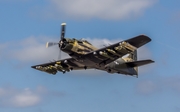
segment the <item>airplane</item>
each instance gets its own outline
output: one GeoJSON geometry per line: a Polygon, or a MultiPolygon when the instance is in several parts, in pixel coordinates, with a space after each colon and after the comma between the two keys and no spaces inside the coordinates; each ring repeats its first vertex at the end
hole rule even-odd
{"type": "Polygon", "coordinates": [[[105,71],[109,73],[114,73],[127,75],[134,76],[138,77],[138,67],[144,65],[152,63],[154,63],[155,62],[149,59],[145,60],[137,60],[137,49],[142,46],[151,41],[151,40],[148,36],[144,35],[140,35],[111,45],[99,49],[94,46],[86,40],[83,39],[79,40],[74,38],[70,39],[71,38],[65,38],[65,33],[66,23],[62,23],[61,26],[61,34],[60,41],[55,43],[56,42],[47,42],[46,47],[50,47],[55,45],[59,45],[60,52],[62,51],[68,54],[69,54],[70,58],[57,60],[52,62],[36,65],[31,67],[38,70],[54,75],[58,72],[66,73],[75,70],[79,70],[96,69],[105,71]]]}

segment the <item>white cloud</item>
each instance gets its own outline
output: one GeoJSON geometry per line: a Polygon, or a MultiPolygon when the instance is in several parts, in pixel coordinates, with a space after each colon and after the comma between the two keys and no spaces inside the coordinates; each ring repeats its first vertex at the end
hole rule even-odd
{"type": "Polygon", "coordinates": [[[156,80],[145,80],[138,82],[136,86],[135,86],[138,93],[145,95],[147,95],[162,91],[172,91],[179,94],[180,92],[180,78],[179,76],[163,77],[158,77],[157,75],[156,80]]]}
{"type": "Polygon", "coordinates": [[[36,94],[35,94],[30,90],[28,89],[30,88],[27,88],[25,89],[20,93],[14,96],[11,100],[11,102],[14,106],[19,107],[23,107],[32,106],[38,104],[40,101],[40,97],[36,94]]]}
{"type": "Polygon", "coordinates": [[[142,81],[137,84],[137,89],[138,93],[146,95],[153,93],[157,90],[157,86],[154,82],[149,80],[144,80],[146,81],[142,81]]]}
{"type": "MultiPolygon", "coordinates": [[[[58,42],[59,40],[54,39],[51,37],[42,36],[38,37],[31,36],[31,37],[26,38],[22,40],[11,42],[7,43],[5,48],[4,45],[0,45],[0,53],[1,51],[0,59],[5,59],[10,60],[8,59],[18,60],[25,63],[28,62],[47,62],[51,61],[56,60],[58,59],[59,51],[60,51],[58,47],[59,46],[55,46],[48,48],[45,47],[47,41],[58,42]]],[[[67,55],[63,53],[62,52],[62,57],[67,57],[67,55]]]]}
{"type": "Polygon", "coordinates": [[[0,101],[1,99],[0,106],[3,107],[26,107],[33,106],[39,104],[42,100],[42,95],[46,93],[46,89],[43,87],[37,87],[36,90],[31,90],[30,88],[18,89],[10,87],[6,88],[0,88],[0,101]],[[42,89],[43,88],[45,89],[42,89]]]}
{"type": "MultiPolygon", "coordinates": [[[[54,15],[61,15],[61,17],[68,17],[72,19],[90,19],[95,18],[109,20],[116,20],[128,18],[133,18],[141,14],[142,13],[153,4],[154,4],[156,0],[51,0],[51,4],[52,4],[51,8],[52,8],[58,12],[59,13],[54,15]]],[[[50,11],[51,14],[48,15],[52,15],[53,12],[50,11]]],[[[47,10],[46,12],[48,12],[47,10]]]]}
{"type": "Polygon", "coordinates": [[[5,43],[4,44],[0,44],[0,61],[4,59],[2,58],[5,57],[6,51],[5,49],[7,49],[9,45],[10,44],[5,43]]]}
{"type": "Polygon", "coordinates": [[[152,54],[150,50],[148,50],[150,49],[145,46],[143,46],[139,48],[138,51],[138,60],[148,59],[152,59],[152,54]]]}
{"type": "Polygon", "coordinates": [[[107,39],[95,38],[91,39],[93,38],[87,38],[85,39],[89,41],[88,42],[92,43],[95,47],[100,48],[111,45],[112,44],[122,41],[121,39],[117,40],[111,40],[107,39]]]}
{"type": "Polygon", "coordinates": [[[171,88],[171,89],[176,91],[179,92],[180,92],[180,77],[178,76],[179,77],[175,76],[177,77],[174,76],[173,77],[169,77],[165,78],[162,82],[162,85],[164,85],[169,88],[171,88]]]}
{"type": "Polygon", "coordinates": [[[23,40],[16,44],[19,46],[14,45],[16,46],[13,50],[12,52],[11,50],[12,56],[12,58],[15,58],[22,61],[43,61],[48,59],[50,60],[59,58],[58,57],[58,49],[56,48],[52,48],[54,47],[47,49],[45,47],[46,42],[41,40],[43,38],[36,37],[38,38],[34,37],[30,37],[23,40]]]}

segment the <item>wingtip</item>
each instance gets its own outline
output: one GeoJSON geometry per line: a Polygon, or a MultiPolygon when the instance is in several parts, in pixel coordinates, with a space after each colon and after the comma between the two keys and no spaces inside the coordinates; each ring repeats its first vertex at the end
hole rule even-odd
{"type": "Polygon", "coordinates": [[[30,67],[35,69],[36,67],[37,66],[32,66],[30,67]]]}
{"type": "Polygon", "coordinates": [[[147,38],[151,41],[151,38],[148,36],[144,34],[139,35],[147,38]]]}
{"type": "Polygon", "coordinates": [[[150,59],[149,60],[150,63],[155,63],[155,61],[150,59]]]}
{"type": "Polygon", "coordinates": [[[146,36],[148,35],[142,34],[140,35],[142,36],[146,36]]]}

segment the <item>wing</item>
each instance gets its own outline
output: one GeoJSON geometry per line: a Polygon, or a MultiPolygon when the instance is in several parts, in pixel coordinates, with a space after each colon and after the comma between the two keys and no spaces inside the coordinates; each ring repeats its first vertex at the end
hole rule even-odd
{"type": "Polygon", "coordinates": [[[33,66],[30,66],[33,68],[47,73],[55,75],[58,71],[61,72],[65,73],[66,71],[68,72],[72,70],[77,70],[86,69],[90,69],[90,67],[84,68],[84,65],[83,65],[74,59],[72,58],[67,58],[69,59],[58,60],[53,62],[42,64],[37,65],[33,66]]]}
{"type": "Polygon", "coordinates": [[[114,61],[119,58],[123,57],[125,55],[130,53],[134,51],[138,48],[151,41],[151,40],[148,36],[142,35],[138,35],[140,36],[137,36],[133,38],[120,42],[117,43],[103,48],[97,50],[85,55],[85,58],[90,60],[95,63],[97,63],[101,65],[105,65],[114,61]]]}

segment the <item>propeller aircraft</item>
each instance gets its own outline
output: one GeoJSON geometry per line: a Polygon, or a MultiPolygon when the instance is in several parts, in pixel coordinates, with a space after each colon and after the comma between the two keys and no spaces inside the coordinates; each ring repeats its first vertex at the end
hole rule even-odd
{"type": "Polygon", "coordinates": [[[144,65],[149,64],[155,62],[149,59],[147,60],[137,60],[137,49],[142,46],[151,41],[151,40],[148,36],[144,35],[140,35],[111,45],[99,49],[94,46],[86,40],[83,39],[81,40],[65,38],[65,31],[66,23],[62,23],[61,26],[61,34],[60,41],[58,42],[47,42],[46,47],[50,47],[55,45],[59,45],[60,52],[62,51],[68,54],[72,58],[62,59],[47,63],[32,66],[32,68],[51,74],[55,75],[58,71],[64,73],[72,71],[72,70],[95,69],[106,71],[109,73],[115,73],[129,75],[138,77],[138,67],[144,65]],[[125,57],[123,56],[128,55],[125,57]]]}

